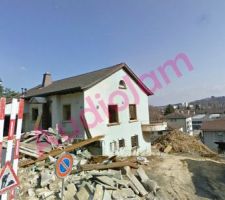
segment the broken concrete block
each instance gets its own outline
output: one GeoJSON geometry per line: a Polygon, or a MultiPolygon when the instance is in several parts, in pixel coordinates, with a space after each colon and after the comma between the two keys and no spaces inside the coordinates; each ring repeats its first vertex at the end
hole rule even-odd
{"type": "Polygon", "coordinates": [[[85,187],[81,187],[79,191],[79,192],[76,193],[75,198],[77,200],[89,200],[90,195],[86,189],[85,187]]]}
{"type": "Polygon", "coordinates": [[[117,187],[113,187],[108,185],[96,180],[95,182],[96,184],[100,184],[105,190],[117,190],[118,188],[117,187]]]}
{"type": "Polygon", "coordinates": [[[140,193],[137,189],[133,184],[132,182],[129,182],[128,185],[135,193],[135,194],[139,195],[140,193]]]}
{"type": "Polygon", "coordinates": [[[154,181],[149,179],[150,180],[148,180],[144,182],[143,183],[143,184],[145,187],[149,192],[153,192],[153,193],[155,196],[157,192],[160,188],[157,183],[157,182],[154,181]]]}
{"type": "Polygon", "coordinates": [[[74,193],[70,193],[69,191],[65,191],[64,194],[64,200],[73,200],[75,199],[74,195],[75,197],[76,192],[74,193]]]}
{"type": "Polygon", "coordinates": [[[129,188],[122,188],[124,189],[113,191],[112,194],[112,198],[116,200],[121,200],[129,198],[135,198],[136,196],[133,191],[134,190],[132,190],[129,188]]]}
{"type": "Polygon", "coordinates": [[[48,187],[51,191],[59,192],[61,188],[62,182],[61,184],[61,180],[60,182],[56,181],[55,181],[51,183],[50,183],[48,187]]]}
{"type": "Polygon", "coordinates": [[[144,186],[149,192],[153,192],[154,195],[156,195],[156,193],[160,188],[156,182],[154,181],[149,179],[149,178],[146,174],[143,168],[141,167],[139,167],[137,171],[137,173],[141,179],[142,182],[144,186]]]}
{"type": "Polygon", "coordinates": [[[112,200],[112,196],[111,198],[112,194],[112,191],[110,190],[104,190],[103,200],[112,200]]]}
{"type": "Polygon", "coordinates": [[[89,182],[85,182],[84,187],[85,185],[86,190],[90,193],[88,194],[94,194],[95,189],[89,182]]]}
{"type": "Polygon", "coordinates": [[[71,183],[66,186],[66,190],[72,194],[75,195],[75,194],[77,191],[77,190],[76,186],[72,183],[71,183]]]}
{"type": "Polygon", "coordinates": [[[36,195],[33,188],[29,188],[28,191],[29,198],[30,197],[35,197],[36,195]]]}
{"type": "Polygon", "coordinates": [[[140,193],[142,196],[146,196],[148,193],[145,189],[144,187],[138,180],[131,171],[129,166],[125,166],[127,167],[124,167],[127,176],[137,189],[140,193]]]}
{"type": "Polygon", "coordinates": [[[130,181],[126,180],[121,180],[114,178],[112,179],[114,180],[120,189],[120,187],[126,188],[130,187],[129,186],[130,181]]]}
{"type": "Polygon", "coordinates": [[[94,195],[93,200],[102,200],[104,195],[104,193],[103,189],[101,185],[97,184],[96,187],[94,195]]]}
{"type": "Polygon", "coordinates": [[[137,170],[137,173],[138,175],[141,179],[141,181],[147,181],[149,178],[146,174],[143,168],[141,167],[140,166],[137,170]]]}
{"type": "MultiPolygon", "coordinates": [[[[36,187],[38,184],[39,175],[37,174],[34,175],[34,176],[30,178],[29,183],[31,187],[36,187]]],[[[29,175],[29,177],[30,177],[30,176],[29,175]]]]}
{"type": "Polygon", "coordinates": [[[112,173],[114,178],[122,180],[123,179],[122,176],[121,170],[116,170],[110,169],[109,168],[108,173],[112,173]]]}
{"type": "Polygon", "coordinates": [[[54,172],[52,172],[48,170],[45,170],[41,172],[41,187],[44,187],[51,183],[53,181],[55,181],[55,177],[56,179],[54,172]]]}
{"type": "Polygon", "coordinates": [[[100,177],[96,177],[96,179],[103,183],[112,187],[116,186],[115,185],[115,183],[113,179],[106,176],[98,176],[100,177]]]}
{"type": "Polygon", "coordinates": [[[38,190],[37,188],[36,193],[39,198],[44,198],[45,199],[51,197],[49,196],[54,196],[54,191],[51,191],[45,188],[41,188],[39,189],[38,190]]]}

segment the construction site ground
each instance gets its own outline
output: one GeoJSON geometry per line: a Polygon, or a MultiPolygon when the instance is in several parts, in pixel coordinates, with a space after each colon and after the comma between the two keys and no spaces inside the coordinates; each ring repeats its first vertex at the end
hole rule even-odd
{"type": "Polygon", "coordinates": [[[225,198],[225,160],[221,158],[214,159],[201,157],[202,156],[181,153],[169,154],[155,152],[149,159],[149,164],[145,168],[146,173],[149,177],[157,182],[161,189],[157,193],[157,199],[170,200],[207,200],[205,199],[224,200],[225,198]]]}

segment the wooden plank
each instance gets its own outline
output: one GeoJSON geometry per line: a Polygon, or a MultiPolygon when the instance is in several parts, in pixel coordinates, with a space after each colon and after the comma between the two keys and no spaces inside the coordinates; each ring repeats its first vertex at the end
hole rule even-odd
{"type": "Polygon", "coordinates": [[[72,144],[71,146],[67,147],[64,149],[59,149],[53,150],[47,154],[45,154],[39,158],[35,160],[29,160],[24,162],[20,162],[19,165],[20,167],[24,167],[46,159],[50,156],[54,157],[61,154],[62,153],[66,152],[70,152],[74,150],[82,147],[97,141],[102,139],[105,136],[101,135],[99,136],[97,136],[93,138],[82,141],[78,143],[72,144]]]}
{"type": "Polygon", "coordinates": [[[85,130],[87,137],[88,138],[92,138],[92,136],[89,129],[88,124],[84,115],[83,114],[80,118],[83,126],[85,130]]]}
{"type": "MultiPolygon", "coordinates": [[[[137,169],[138,167],[136,163],[130,162],[113,162],[115,163],[105,164],[89,164],[83,165],[81,166],[81,170],[86,171],[94,170],[98,170],[111,169],[122,168],[126,166],[131,166],[129,167],[135,168],[137,169]]],[[[72,172],[73,174],[73,171],[72,172]]]]}
{"type": "Polygon", "coordinates": [[[38,158],[39,155],[35,153],[30,152],[26,150],[23,150],[20,148],[19,152],[26,155],[36,158],[38,158]]]}
{"type": "Polygon", "coordinates": [[[138,180],[131,171],[130,167],[128,166],[127,166],[123,169],[125,169],[126,173],[127,176],[130,180],[140,193],[142,196],[146,196],[148,193],[145,189],[144,187],[138,180]]]}

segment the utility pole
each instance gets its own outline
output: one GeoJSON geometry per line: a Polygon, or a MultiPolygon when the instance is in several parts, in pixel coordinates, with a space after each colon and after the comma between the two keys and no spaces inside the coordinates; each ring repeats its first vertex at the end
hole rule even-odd
{"type": "Polygon", "coordinates": [[[3,95],[3,82],[1,78],[0,79],[0,97],[4,96],[3,95]]]}

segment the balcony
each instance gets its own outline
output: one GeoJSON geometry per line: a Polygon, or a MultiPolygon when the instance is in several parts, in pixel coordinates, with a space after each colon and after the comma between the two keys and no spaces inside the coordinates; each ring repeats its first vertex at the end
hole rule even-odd
{"type": "Polygon", "coordinates": [[[142,125],[142,131],[145,132],[154,132],[163,131],[167,130],[167,122],[155,122],[157,123],[143,124],[142,125]]]}

